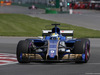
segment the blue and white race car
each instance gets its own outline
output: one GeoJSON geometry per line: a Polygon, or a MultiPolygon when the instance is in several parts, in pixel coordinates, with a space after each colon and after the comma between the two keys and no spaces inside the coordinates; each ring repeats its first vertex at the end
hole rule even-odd
{"type": "Polygon", "coordinates": [[[51,24],[54,25],[54,29],[53,27],[52,30],[43,30],[43,34],[41,35],[44,35],[40,38],[35,39],[31,38],[19,41],[18,46],[17,44],[17,49],[16,53],[18,62],[21,63],[27,63],[37,61],[63,61],[67,62],[68,61],[75,61],[77,63],[87,63],[90,57],[90,43],[89,39],[84,39],[82,38],[78,39],[74,39],[73,36],[73,30],[60,30],[57,26],[61,24],[51,24]]]}

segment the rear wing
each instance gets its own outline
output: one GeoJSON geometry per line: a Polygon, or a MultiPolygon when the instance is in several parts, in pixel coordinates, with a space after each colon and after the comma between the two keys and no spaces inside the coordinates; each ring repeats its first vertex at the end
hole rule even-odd
{"type": "Polygon", "coordinates": [[[50,36],[50,35],[52,32],[52,30],[42,30],[42,36],[50,36]]]}
{"type": "Polygon", "coordinates": [[[60,30],[60,32],[62,35],[63,36],[73,36],[74,31],[72,30],[60,30]]]}
{"type": "MultiPolygon", "coordinates": [[[[74,31],[72,30],[60,30],[61,35],[64,36],[73,36],[74,31]]],[[[50,36],[50,35],[52,32],[52,30],[42,30],[43,34],[42,32],[42,36],[50,36]]]]}

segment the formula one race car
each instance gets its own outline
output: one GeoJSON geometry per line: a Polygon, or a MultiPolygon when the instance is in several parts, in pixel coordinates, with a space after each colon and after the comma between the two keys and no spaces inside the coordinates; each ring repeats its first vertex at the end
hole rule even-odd
{"type": "Polygon", "coordinates": [[[77,63],[87,63],[88,59],[89,61],[90,55],[90,43],[89,39],[82,39],[84,38],[78,39],[74,39],[73,36],[73,30],[59,30],[61,29],[57,26],[61,24],[51,24],[55,27],[51,29],[53,30],[43,30],[42,38],[34,39],[32,38],[19,41],[18,45],[17,46],[17,50],[16,55],[17,53],[17,59],[19,63],[28,63],[34,61],[32,62],[37,61],[60,61],[58,62],[62,61],[66,61],[64,62],[71,61],[75,61],[77,63]]]}

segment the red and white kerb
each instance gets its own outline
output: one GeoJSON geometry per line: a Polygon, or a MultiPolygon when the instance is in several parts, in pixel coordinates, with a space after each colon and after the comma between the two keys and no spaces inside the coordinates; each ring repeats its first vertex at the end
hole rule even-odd
{"type": "Polygon", "coordinates": [[[0,53],[0,66],[3,65],[13,64],[18,63],[16,57],[16,55],[14,54],[2,53],[0,53]]]}

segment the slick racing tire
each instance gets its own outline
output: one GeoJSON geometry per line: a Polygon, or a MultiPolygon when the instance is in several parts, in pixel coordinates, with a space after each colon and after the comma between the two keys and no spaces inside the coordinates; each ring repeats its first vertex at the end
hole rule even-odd
{"type": "Polygon", "coordinates": [[[20,42],[19,40],[19,44],[18,42],[16,53],[18,62],[21,63],[29,63],[29,59],[25,57],[22,57],[23,52],[24,53],[28,53],[28,51],[29,41],[21,40],[20,42]]]}
{"type": "Polygon", "coordinates": [[[82,61],[82,58],[75,59],[77,60],[74,62],[79,63],[87,63],[90,57],[90,43],[89,39],[76,39],[79,40],[75,42],[74,47],[74,53],[77,54],[85,54],[85,59],[86,60],[82,61]]]}
{"type": "Polygon", "coordinates": [[[34,38],[28,38],[24,40],[27,41],[31,42],[33,40],[30,40],[34,38]]]}

